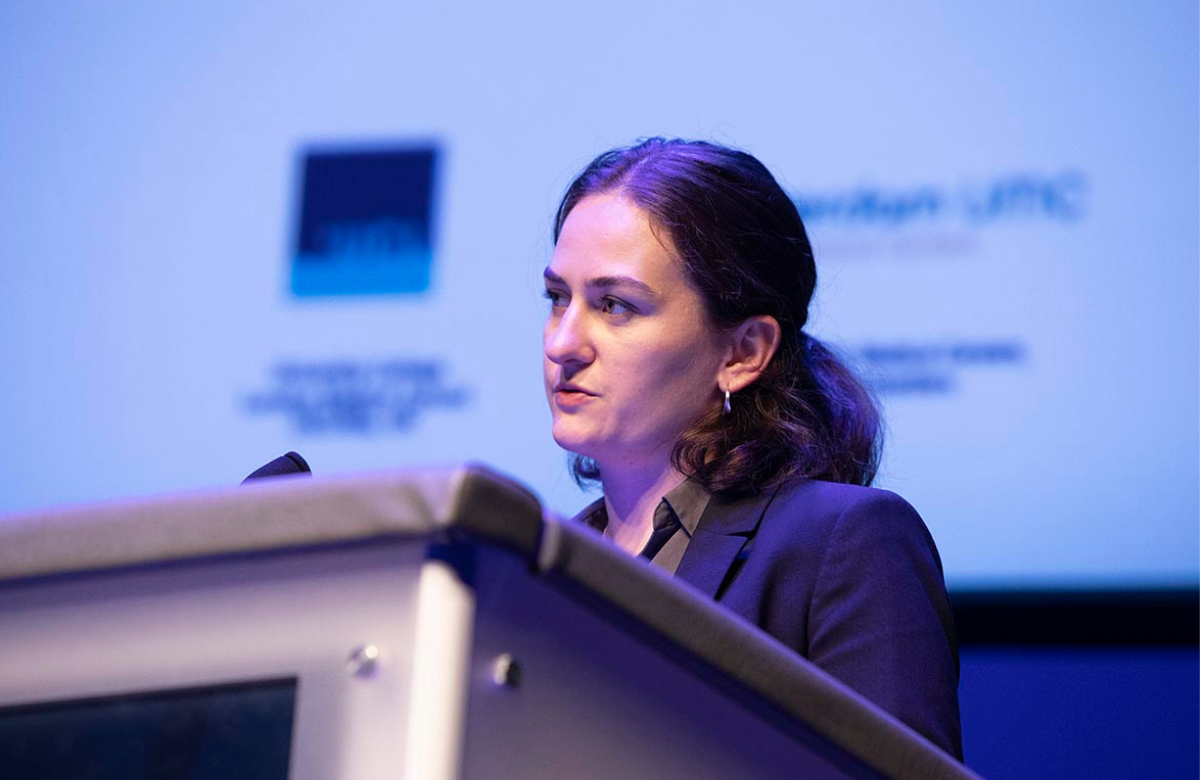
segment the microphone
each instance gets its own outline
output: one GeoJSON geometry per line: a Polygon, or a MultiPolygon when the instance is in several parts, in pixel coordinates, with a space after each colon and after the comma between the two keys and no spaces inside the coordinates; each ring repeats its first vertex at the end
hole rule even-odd
{"type": "Polygon", "coordinates": [[[284,455],[277,458],[257,469],[243,480],[241,484],[245,484],[253,480],[295,474],[311,474],[311,469],[303,457],[293,451],[289,451],[284,455]]]}

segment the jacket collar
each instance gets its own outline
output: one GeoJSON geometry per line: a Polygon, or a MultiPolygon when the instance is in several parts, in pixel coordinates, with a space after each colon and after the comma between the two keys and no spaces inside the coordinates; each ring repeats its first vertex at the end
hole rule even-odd
{"type": "Polygon", "coordinates": [[[681,560],[675,574],[709,597],[716,598],[732,566],[756,531],[767,508],[778,491],[772,490],[752,497],[731,501],[723,501],[713,496],[705,510],[681,560]]]}

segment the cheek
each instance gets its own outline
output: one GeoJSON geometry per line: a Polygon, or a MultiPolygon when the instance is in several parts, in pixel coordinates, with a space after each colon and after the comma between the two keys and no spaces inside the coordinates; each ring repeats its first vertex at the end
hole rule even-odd
{"type": "Polygon", "coordinates": [[[698,417],[709,402],[715,383],[715,365],[704,345],[690,342],[670,345],[667,349],[661,348],[647,352],[644,358],[622,368],[623,379],[629,390],[629,400],[636,411],[655,420],[664,427],[679,427],[681,420],[685,427],[698,417]]]}
{"type": "Polygon", "coordinates": [[[717,374],[721,357],[707,344],[697,341],[683,347],[661,363],[661,392],[671,398],[674,405],[673,417],[686,428],[710,409],[717,394],[717,374]]]}
{"type": "Polygon", "coordinates": [[[672,349],[663,353],[658,361],[658,371],[682,384],[690,384],[690,394],[695,396],[707,393],[710,384],[715,384],[717,367],[720,362],[713,346],[704,338],[696,338],[674,345],[672,349]]]}

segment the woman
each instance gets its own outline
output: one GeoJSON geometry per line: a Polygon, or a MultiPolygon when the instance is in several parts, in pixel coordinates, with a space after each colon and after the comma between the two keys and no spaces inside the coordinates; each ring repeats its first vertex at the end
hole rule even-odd
{"type": "Polygon", "coordinates": [[[758,159],[742,152],[707,143],[656,138],[598,156],[569,187],[559,207],[554,228],[555,250],[544,277],[550,310],[544,333],[544,367],[555,440],[572,454],[577,481],[599,480],[604,496],[578,516],[625,550],[645,557],[713,597],[873,701],[948,752],[961,758],[956,640],[936,548],[917,512],[895,494],[869,488],[878,460],[881,421],[869,394],[829,350],[803,331],[817,275],[807,234],[793,203],[758,159]]]}

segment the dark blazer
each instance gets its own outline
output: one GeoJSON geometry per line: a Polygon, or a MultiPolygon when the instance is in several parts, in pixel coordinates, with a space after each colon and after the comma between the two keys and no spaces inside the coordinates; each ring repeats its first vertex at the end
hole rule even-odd
{"type": "Polygon", "coordinates": [[[772,493],[733,502],[710,500],[675,574],[790,647],[960,760],[962,756],[958,695],[958,650],[940,560],[931,536],[915,510],[900,497],[887,491],[804,479],[772,493]]]}

